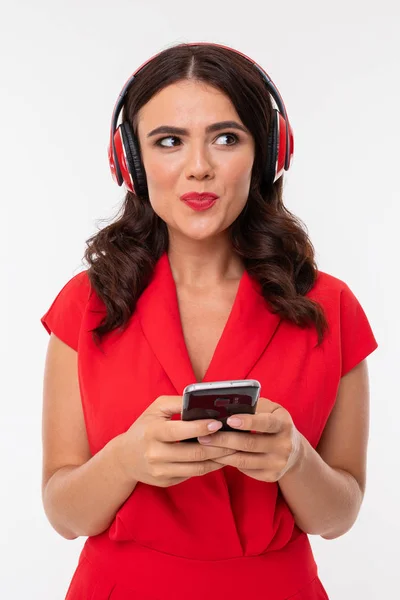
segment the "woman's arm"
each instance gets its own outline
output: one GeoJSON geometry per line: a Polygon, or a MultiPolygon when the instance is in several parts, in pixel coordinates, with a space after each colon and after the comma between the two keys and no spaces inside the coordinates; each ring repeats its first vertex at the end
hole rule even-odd
{"type": "Polygon", "coordinates": [[[43,462],[42,495],[45,514],[56,531],[67,539],[99,534],[110,525],[117,511],[135,488],[137,482],[128,476],[121,466],[121,455],[123,451],[123,436],[117,436],[92,457],[90,452],[85,425],[79,388],[77,366],[77,352],[52,334],[49,343],[45,368],[42,436],[43,440],[43,462]]]}
{"type": "Polygon", "coordinates": [[[346,533],[353,525],[358,515],[364,495],[366,483],[367,448],[369,429],[369,385],[367,364],[365,359],[343,377],[340,383],[336,401],[316,451],[302,435],[301,457],[295,466],[284,475],[278,482],[283,495],[295,517],[296,524],[306,533],[319,535],[326,539],[334,539],[346,533]]]}
{"type": "Polygon", "coordinates": [[[88,461],[81,465],[66,465],[57,470],[48,481],[43,490],[43,502],[46,515],[55,530],[66,539],[75,539],[80,536],[91,536],[100,534],[107,529],[115,517],[117,511],[135,489],[137,482],[132,479],[128,480],[121,468],[120,456],[122,452],[122,437],[118,436],[113,439],[88,461]]]}

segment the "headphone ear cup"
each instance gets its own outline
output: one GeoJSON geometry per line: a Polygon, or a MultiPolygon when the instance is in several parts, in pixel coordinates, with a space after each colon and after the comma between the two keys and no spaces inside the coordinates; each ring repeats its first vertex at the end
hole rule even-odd
{"type": "Polygon", "coordinates": [[[272,185],[282,174],[284,169],[286,152],[286,121],[277,109],[273,109],[273,116],[271,128],[267,142],[267,158],[265,170],[265,179],[268,185],[272,185]]]}
{"type": "Polygon", "coordinates": [[[123,139],[126,158],[133,183],[134,192],[137,196],[147,198],[148,194],[147,182],[144,167],[141,158],[139,146],[135,135],[129,122],[125,121],[120,124],[122,137],[123,139]]]}

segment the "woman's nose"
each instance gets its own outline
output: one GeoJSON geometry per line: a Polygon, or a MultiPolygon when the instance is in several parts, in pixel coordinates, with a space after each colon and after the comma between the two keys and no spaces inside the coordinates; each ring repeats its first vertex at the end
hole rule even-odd
{"type": "Polygon", "coordinates": [[[194,177],[200,179],[207,177],[214,177],[214,168],[208,151],[204,144],[198,144],[194,144],[188,151],[185,169],[187,178],[194,177]]]}

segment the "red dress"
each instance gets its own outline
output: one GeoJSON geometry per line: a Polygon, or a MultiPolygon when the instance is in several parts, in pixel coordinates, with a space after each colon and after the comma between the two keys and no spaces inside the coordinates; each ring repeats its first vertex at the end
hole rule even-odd
{"type": "MultiPolygon", "coordinates": [[[[256,598],[262,600],[322,600],[328,598],[319,578],[308,536],[295,525],[293,516],[280,491],[279,483],[259,482],[228,465],[220,470],[165,488],[139,483],[118,511],[110,527],[100,535],[87,537],[66,596],[66,600],[187,600],[256,598]]],[[[152,280],[141,296],[125,332],[113,331],[105,338],[103,354],[95,345],[90,332],[105,313],[105,306],[92,289],[85,270],[67,282],[41,320],[43,325],[78,352],[79,383],[90,449],[93,455],[114,437],[127,430],[139,415],[160,395],[181,395],[185,386],[196,381],[183,337],[175,286],[166,252],[157,263],[152,280]]],[[[259,284],[244,271],[233,307],[203,381],[254,378],[262,383],[261,395],[284,406],[290,413],[296,426],[315,449],[334,404],[341,377],[372,352],[377,344],[366,316],[359,302],[345,283],[321,271],[308,297],[318,300],[324,306],[330,329],[319,348],[315,327],[302,329],[272,313],[260,293],[259,284]]]]}

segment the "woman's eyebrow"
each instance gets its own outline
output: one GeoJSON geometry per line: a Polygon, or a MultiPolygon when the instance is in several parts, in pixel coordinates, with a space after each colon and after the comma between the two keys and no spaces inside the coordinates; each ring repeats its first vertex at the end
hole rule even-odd
{"type": "MultiPolygon", "coordinates": [[[[237,129],[242,131],[248,133],[247,129],[236,121],[224,121],[220,122],[214,123],[206,127],[206,133],[209,133],[217,131],[228,128],[237,129]]],[[[154,129],[147,134],[147,138],[162,133],[167,134],[169,133],[179,135],[188,135],[189,131],[186,129],[173,126],[166,125],[162,125],[154,129]]]]}

